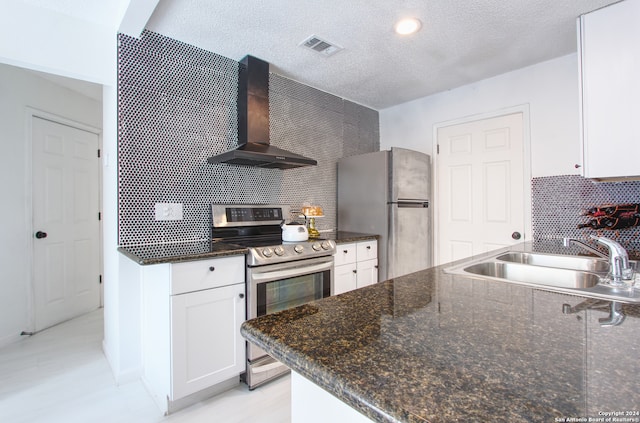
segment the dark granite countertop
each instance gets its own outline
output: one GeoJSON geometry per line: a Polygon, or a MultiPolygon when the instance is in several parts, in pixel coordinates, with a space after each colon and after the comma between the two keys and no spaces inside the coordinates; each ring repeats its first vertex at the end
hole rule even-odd
{"type": "Polygon", "coordinates": [[[321,233],[320,236],[321,239],[327,239],[334,240],[336,244],[340,244],[379,239],[379,235],[360,233],[355,232],[339,231],[334,232],[329,232],[321,233]]]}
{"type": "Polygon", "coordinates": [[[500,282],[474,279],[444,273],[449,264],[397,278],[246,322],[242,328],[243,335],[279,360],[374,421],[427,422],[557,422],[588,417],[603,417],[602,412],[640,412],[640,305],[623,305],[626,320],[619,326],[602,327],[597,320],[608,316],[605,310],[594,308],[563,314],[563,304],[569,304],[576,310],[587,304],[584,298],[500,282]]]}
{"type": "MultiPolygon", "coordinates": [[[[138,246],[122,246],[117,250],[140,265],[145,265],[178,262],[191,261],[233,255],[246,254],[248,250],[246,247],[220,242],[212,243],[208,241],[195,241],[191,242],[187,242],[138,246]]],[[[378,235],[365,234],[352,232],[338,231],[339,232],[322,233],[320,239],[329,239],[334,240],[338,244],[344,243],[378,239],[378,235]]]]}
{"type": "Polygon", "coordinates": [[[118,251],[132,260],[141,265],[147,265],[191,261],[234,255],[242,255],[247,253],[247,248],[236,245],[223,243],[212,243],[208,241],[196,241],[192,242],[188,242],[139,246],[133,246],[119,247],[118,251]]]}

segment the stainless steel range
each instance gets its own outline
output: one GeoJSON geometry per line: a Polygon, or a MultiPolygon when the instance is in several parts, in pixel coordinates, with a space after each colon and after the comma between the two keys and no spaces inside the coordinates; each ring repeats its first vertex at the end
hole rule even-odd
{"type": "MultiPolygon", "coordinates": [[[[212,242],[222,242],[241,245],[249,249],[246,259],[247,269],[247,318],[249,319],[280,311],[331,295],[333,276],[333,257],[336,247],[334,241],[321,239],[295,242],[282,242],[281,222],[289,219],[290,207],[285,205],[226,205],[212,204],[212,242]]],[[[287,367],[266,354],[263,350],[247,342],[247,366],[245,380],[251,389],[289,372],[287,367]]]]}

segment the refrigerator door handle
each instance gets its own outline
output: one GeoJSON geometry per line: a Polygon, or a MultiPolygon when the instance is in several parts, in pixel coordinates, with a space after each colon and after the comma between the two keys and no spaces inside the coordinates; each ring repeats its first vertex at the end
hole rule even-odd
{"type": "Polygon", "coordinates": [[[404,201],[400,200],[393,204],[397,204],[398,208],[428,208],[429,206],[429,201],[422,201],[418,202],[412,201],[404,201]]]}
{"type": "Polygon", "coordinates": [[[424,200],[420,202],[412,202],[413,206],[403,207],[398,204],[389,204],[389,226],[387,252],[388,261],[387,268],[387,277],[392,278],[431,267],[432,263],[432,249],[431,214],[430,209],[425,207],[429,203],[424,200]]]}

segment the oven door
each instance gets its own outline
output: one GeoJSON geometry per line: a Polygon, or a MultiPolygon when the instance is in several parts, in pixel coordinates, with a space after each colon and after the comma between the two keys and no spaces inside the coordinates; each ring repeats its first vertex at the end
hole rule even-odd
{"type": "MultiPolygon", "coordinates": [[[[249,319],[294,307],[329,296],[333,272],[333,256],[322,257],[249,268],[248,273],[248,300],[249,306],[248,315],[249,319]]],[[[264,351],[248,342],[248,359],[252,361],[266,355],[264,351]]]]}

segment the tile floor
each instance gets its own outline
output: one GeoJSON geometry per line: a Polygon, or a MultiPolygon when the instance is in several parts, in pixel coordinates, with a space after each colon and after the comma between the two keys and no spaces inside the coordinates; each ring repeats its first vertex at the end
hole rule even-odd
{"type": "Polygon", "coordinates": [[[193,423],[197,422],[218,423],[290,423],[290,377],[284,377],[250,392],[244,384],[236,388],[168,416],[163,416],[140,381],[116,386],[101,346],[103,335],[103,317],[101,309],[41,332],[16,344],[3,348],[0,352],[0,422],[24,423],[76,423],[117,423],[122,422],[149,423],[166,422],[193,423]]]}

